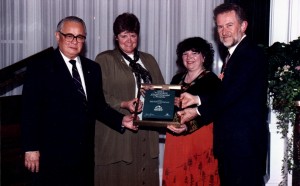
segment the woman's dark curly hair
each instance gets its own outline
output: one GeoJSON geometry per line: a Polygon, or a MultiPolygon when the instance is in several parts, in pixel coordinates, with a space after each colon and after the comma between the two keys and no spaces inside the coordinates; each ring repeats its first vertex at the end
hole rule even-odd
{"type": "Polygon", "coordinates": [[[192,38],[188,38],[182,41],[177,45],[177,49],[176,51],[177,55],[177,59],[176,62],[179,68],[179,71],[186,71],[186,69],[183,63],[182,56],[184,52],[191,50],[191,51],[201,53],[204,58],[204,62],[203,65],[206,70],[212,70],[212,66],[214,58],[214,51],[212,45],[202,38],[200,37],[190,37],[192,38]]]}

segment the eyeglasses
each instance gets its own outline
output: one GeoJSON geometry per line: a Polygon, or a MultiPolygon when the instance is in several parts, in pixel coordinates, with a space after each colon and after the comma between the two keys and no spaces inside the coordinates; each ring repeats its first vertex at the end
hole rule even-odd
{"type": "Polygon", "coordinates": [[[85,42],[86,37],[82,35],[74,36],[74,35],[69,33],[67,34],[61,33],[63,32],[59,31],[60,34],[64,36],[66,41],[68,42],[72,42],[75,38],[77,42],[81,43],[85,42]]]}

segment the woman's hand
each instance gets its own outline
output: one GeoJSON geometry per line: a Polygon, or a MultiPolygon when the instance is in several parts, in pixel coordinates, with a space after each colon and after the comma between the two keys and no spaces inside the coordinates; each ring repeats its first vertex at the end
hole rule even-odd
{"type": "Polygon", "coordinates": [[[180,124],[180,126],[170,125],[167,126],[167,128],[175,134],[180,134],[187,131],[187,127],[186,124],[180,124]]]}
{"type": "Polygon", "coordinates": [[[147,84],[143,84],[142,88],[140,90],[142,96],[145,97],[146,91],[149,90],[154,90],[153,86],[150,84],[145,85],[147,84]]]}
{"type": "Polygon", "coordinates": [[[138,126],[133,123],[134,116],[133,114],[131,115],[125,115],[122,120],[122,126],[128,129],[130,129],[134,131],[137,131],[138,130],[138,126]]]}
{"type": "Polygon", "coordinates": [[[127,101],[122,101],[121,104],[121,108],[126,109],[131,113],[134,113],[136,108],[136,104],[138,104],[137,111],[137,112],[141,112],[143,107],[143,103],[140,99],[139,101],[138,98],[134,98],[134,99],[127,101]]]}

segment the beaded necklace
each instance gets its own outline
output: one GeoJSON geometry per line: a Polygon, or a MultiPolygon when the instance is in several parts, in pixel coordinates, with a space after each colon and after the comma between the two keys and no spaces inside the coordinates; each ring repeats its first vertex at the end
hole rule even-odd
{"type": "Polygon", "coordinates": [[[189,87],[193,86],[196,82],[198,80],[208,73],[208,72],[210,72],[205,70],[201,72],[197,77],[198,78],[196,78],[190,83],[185,83],[184,80],[187,75],[187,73],[184,75],[183,76],[181,79],[181,82],[180,80],[179,85],[182,85],[182,92],[185,92],[189,87]]]}

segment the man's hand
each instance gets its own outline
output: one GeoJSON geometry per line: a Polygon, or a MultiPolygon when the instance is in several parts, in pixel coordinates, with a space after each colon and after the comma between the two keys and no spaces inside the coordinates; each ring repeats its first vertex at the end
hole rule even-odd
{"type": "Polygon", "coordinates": [[[138,130],[138,126],[133,124],[134,114],[130,115],[127,115],[123,117],[122,121],[122,125],[127,128],[132,130],[136,131],[138,130]]]}
{"type": "Polygon", "coordinates": [[[137,112],[141,112],[142,111],[143,103],[142,101],[138,100],[138,98],[134,98],[134,99],[127,101],[125,101],[121,102],[121,108],[126,109],[131,113],[134,113],[136,105],[137,103],[138,105],[137,112]]]}
{"type": "Polygon", "coordinates": [[[185,109],[177,112],[178,117],[180,117],[180,123],[183,124],[192,120],[198,116],[197,109],[198,108],[187,108],[185,109]]]}
{"type": "Polygon", "coordinates": [[[181,108],[181,101],[179,97],[175,97],[174,101],[174,105],[179,108],[181,108]]]}
{"type": "Polygon", "coordinates": [[[186,92],[182,93],[180,96],[181,104],[181,108],[185,108],[187,107],[195,104],[197,105],[201,104],[199,102],[199,97],[197,96],[192,95],[186,92]]]}
{"type": "Polygon", "coordinates": [[[25,152],[25,161],[24,163],[26,168],[32,172],[39,172],[39,159],[40,155],[39,151],[27,151],[29,152],[25,152]]]}

